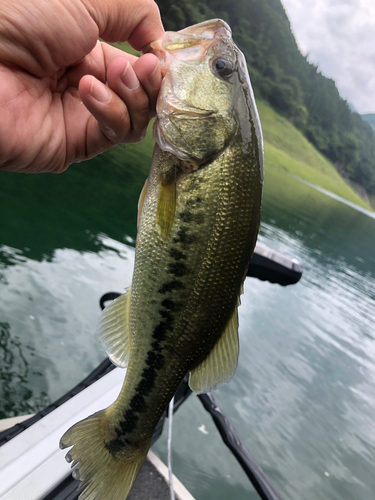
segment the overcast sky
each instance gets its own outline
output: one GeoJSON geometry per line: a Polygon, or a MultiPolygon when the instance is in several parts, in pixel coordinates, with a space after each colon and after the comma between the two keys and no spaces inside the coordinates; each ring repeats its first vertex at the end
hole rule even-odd
{"type": "Polygon", "coordinates": [[[341,96],[350,102],[360,114],[375,113],[375,0],[281,0],[291,23],[292,29],[300,49],[304,55],[309,54],[309,61],[317,65],[322,73],[335,81],[341,96]]]}

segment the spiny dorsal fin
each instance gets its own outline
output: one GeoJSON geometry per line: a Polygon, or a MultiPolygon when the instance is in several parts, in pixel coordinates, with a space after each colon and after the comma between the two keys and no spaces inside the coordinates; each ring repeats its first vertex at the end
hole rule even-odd
{"type": "Polygon", "coordinates": [[[159,193],[156,220],[159,234],[164,241],[168,240],[171,232],[174,220],[176,207],[176,175],[174,171],[167,176],[162,176],[159,186],[159,193]]]}
{"type": "Polygon", "coordinates": [[[228,323],[221,337],[205,360],[195,369],[191,372],[189,380],[189,385],[192,390],[197,393],[208,392],[216,388],[223,383],[228,381],[232,378],[237,366],[239,351],[238,328],[238,313],[236,307],[233,314],[228,323]]]}
{"type": "Polygon", "coordinates": [[[127,366],[129,357],[130,348],[129,314],[131,291],[131,286],[124,293],[116,299],[108,306],[104,310],[100,318],[97,330],[99,339],[111,361],[117,366],[124,368],[127,366]]]}
{"type": "Polygon", "coordinates": [[[142,211],[144,203],[146,197],[149,179],[147,178],[145,182],[139,197],[138,204],[137,226],[138,228],[142,211]]]}

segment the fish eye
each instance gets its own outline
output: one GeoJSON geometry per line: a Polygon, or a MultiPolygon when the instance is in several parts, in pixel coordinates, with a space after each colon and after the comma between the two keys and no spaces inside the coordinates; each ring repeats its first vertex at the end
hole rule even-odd
{"type": "Polygon", "coordinates": [[[233,63],[231,60],[223,58],[219,58],[213,61],[213,66],[214,72],[218,74],[221,77],[225,77],[230,75],[233,71],[233,63]]]}

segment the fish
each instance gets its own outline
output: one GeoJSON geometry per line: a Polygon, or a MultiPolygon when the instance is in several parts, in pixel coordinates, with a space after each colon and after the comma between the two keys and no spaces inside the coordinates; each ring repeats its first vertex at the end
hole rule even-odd
{"type": "Polygon", "coordinates": [[[157,116],[154,126],[155,147],[149,175],[139,199],[134,271],[131,286],[105,309],[99,321],[98,334],[109,357],[116,366],[127,367],[124,383],[116,402],[72,426],[61,438],[60,448],[71,447],[66,456],[67,462],[72,462],[73,476],[81,481],[81,500],[125,500],[149,449],[154,429],[185,375],[189,374],[189,387],[196,393],[207,392],[230,380],[236,370],[239,352],[238,325],[238,308],[248,265],[254,249],[260,224],[263,177],[263,146],[260,122],[244,56],[234,43],[229,25],[219,19],[214,19],[174,32],[168,32],[145,49],[159,57],[164,77],[157,103],[157,116]]]}

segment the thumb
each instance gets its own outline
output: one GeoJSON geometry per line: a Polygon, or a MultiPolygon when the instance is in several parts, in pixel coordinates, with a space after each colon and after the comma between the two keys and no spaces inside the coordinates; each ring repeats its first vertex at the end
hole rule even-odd
{"type": "Polygon", "coordinates": [[[164,31],[158,7],[153,0],[82,0],[83,3],[99,29],[99,36],[104,40],[109,42],[122,41],[128,41],[136,50],[140,50],[147,44],[162,36],[164,31]]]}

